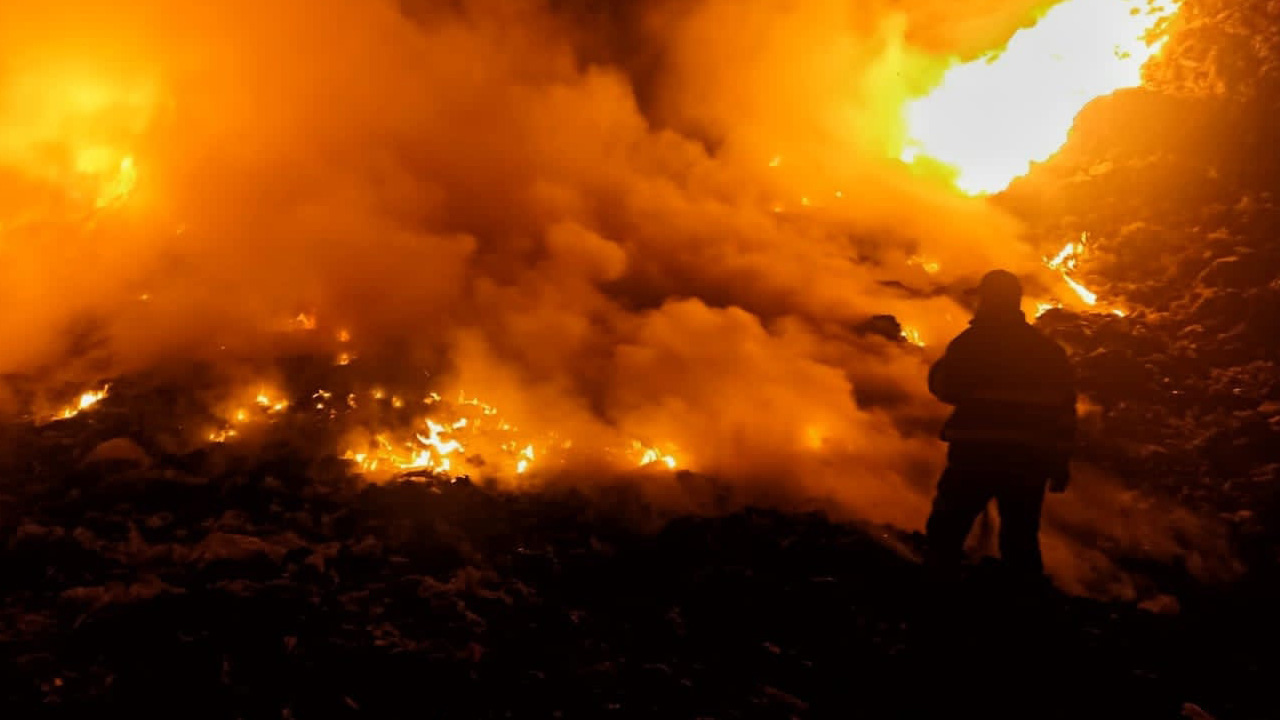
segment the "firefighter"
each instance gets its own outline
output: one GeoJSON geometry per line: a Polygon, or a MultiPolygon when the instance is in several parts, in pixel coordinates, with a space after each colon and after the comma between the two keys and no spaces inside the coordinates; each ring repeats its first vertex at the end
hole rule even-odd
{"type": "Polygon", "coordinates": [[[994,498],[1000,519],[999,544],[1003,565],[1020,575],[1041,577],[1043,566],[1038,536],[1044,492],[1064,492],[1069,479],[1068,465],[1076,431],[1076,394],[1072,369],[1064,349],[1028,323],[1021,311],[1022,287],[1015,274],[996,269],[983,277],[978,290],[979,303],[969,328],[955,338],[929,372],[929,389],[939,400],[955,407],[942,432],[942,439],[949,443],[947,466],[939,482],[926,530],[930,562],[943,567],[955,567],[962,561],[964,543],[976,519],[994,498]]]}

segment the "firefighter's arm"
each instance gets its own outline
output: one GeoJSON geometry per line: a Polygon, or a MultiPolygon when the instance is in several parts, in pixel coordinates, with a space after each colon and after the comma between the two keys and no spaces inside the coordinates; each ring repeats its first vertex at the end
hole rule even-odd
{"type": "Polygon", "coordinates": [[[960,335],[947,348],[942,357],[937,360],[929,370],[928,385],[930,392],[942,402],[955,405],[970,397],[972,389],[972,373],[967,370],[965,352],[964,334],[960,335]]]}

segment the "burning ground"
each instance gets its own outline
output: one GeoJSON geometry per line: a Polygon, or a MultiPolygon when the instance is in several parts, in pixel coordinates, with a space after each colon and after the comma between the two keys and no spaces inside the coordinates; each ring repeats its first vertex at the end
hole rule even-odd
{"type": "Polygon", "coordinates": [[[1274,256],[1265,110],[1274,106],[1269,5],[1067,3],[1057,8],[910,3],[633,2],[289,3],[198,6],[138,2],[0,8],[0,232],[4,410],[5,648],[19,669],[4,685],[11,703],[62,711],[201,703],[214,716],[381,712],[405,701],[477,715],[664,711],[679,714],[912,713],[898,686],[979,661],[942,655],[937,642],[963,626],[1038,672],[1020,683],[1078,690],[1042,715],[1168,716],[1189,699],[1234,718],[1260,714],[1275,516],[1274,256]],[[1081,368],[1086,426],[1077,488],[1048,507],[1046,544],[1056,584],[1088,599],[1052,598],[1031,626],[1013,626],[981,577],[953,603],[991,623],[944,618],[912,560],[942,448],[935,438],[942,409],[923,393],[925,367],[968,318],[966,287],[994,264],[1027,277],[1029,313],[1070,348],[1081,368]],[[1067,59],[1073,97],[963,122],[975,73],[1008,98],[1046,87],[1037,47],[1067,59]],[[1080,17],[1115,33],[1128,54],[1055,52],[1080,17]],[[1027,126],[1059,130],[1003,143],[1027,126]]]}

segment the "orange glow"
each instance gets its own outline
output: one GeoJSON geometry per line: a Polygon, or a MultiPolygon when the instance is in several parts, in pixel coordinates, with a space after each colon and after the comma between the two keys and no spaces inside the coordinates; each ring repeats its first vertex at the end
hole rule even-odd
{"type": "Polygon", "coordinates": [[[102,64],[55,62],[46,58],[34,58],[0,86],[0,168],[12,170],[25,177],[59,186],[88,209],[103,209],[121,205],[131,198],[141,175],[134,146],[153,119],[160,99],[157,87],[150,79],[111,72],[102,64]]]}
{"type": "Polygon", "coordinates": [[[909,163],[926,156],[955,170],[955,186],[973,196],[998,192],[1030,169],[1032,163],[1047,160],[1064,142],[1078,112],[1092,99],[1141,84],[1142,65],[1159,52],[1164,40],[1152,38],[1155,30],[1178,11],[1178,0],[1066,0],[1049,9],[1036,24],[1015,34],[1004,48],[967,63],[952,65],[933,92],[912,102],[906,110],[909,141],[900,158],[909,163]]]}

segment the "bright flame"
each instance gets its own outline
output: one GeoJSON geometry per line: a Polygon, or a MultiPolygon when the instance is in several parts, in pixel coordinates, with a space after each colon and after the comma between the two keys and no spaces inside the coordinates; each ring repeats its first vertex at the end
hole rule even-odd
{"type": "Polygon", "coordinates": [[[283,399],[272,399],[265,389],[259,391],[255,399],[256,404],[265,411],[270,414],[277,414],[282,412],[288,408],[289,402],[283,399]]]}
{"type": "Polygon", "coordinates": [[[1027,173],[1032,163],[1046,160],[1065,142],[1076,115],[1089,101],[1123,88],[1141,85],[1141,67],[1160,50],[1164,39],[1153,39],[1165,20],[1176,14],[1180,0],[1066,0],[1047,11],[1037,24],[1016,33],[1004,49],[950,68],[937,88],[907,107],[908,145],[901,157],[910,164],[923,155],[956,170],[956,186],[970,195],[999,192],[1015,178],[1027,173]]]}
{"type": "Polygon", "coordinates": [[[65,420],[76,416],[96,405],[108,396],[110,384],[107,384],[96,390],[88,390],[81,393],[77,400],[61,409],[52,416],[48,421],[65,420]]]}
{"type": "Polygon", "coordinates": [[[908,326],[903,326],[901,330],[902,337],[910,343],[919,347],[925,347],[925,343],[918,329],[908,326]]]}
{"type": "MultiPolygon", "coordinates": [[[[1087,233],[1082,233],[1079,242],[1068,242],[1054,257],[1044,259],[1046,267],[1058,271],[1065,283],[1069,286],[1085,305],[1092,307],[1097,305],[1099,301],[1097,294],[1069,275],[1075,270],[1080,256],[1085,251],[1085,244],[1088,238],[1087,233]]],[[[1037,317],[1054,308],[1060,306],[1055,302],[1040,302],[1037,306],[1037,317]]],[[[1125,312],[1121,309],[1113,307],[1107,311],[1119,317],[1125,317],[1125,312]]]]}
{"type": "Polygon", "coordinates": [[[658,449],[654,447],[649,447],[638,441],[632,441],[632,449],[639,454],[638,466],[643,467],[651,466],[656,463],[660,463],[673,470],[677,467],[678,463],[673,455],[663,453],[658,449]]]}
{"type": "Polygon", "coordinates": [[[1097,295],[1081,284],[1064,274],[1063,278],[1066,282],[1086,304],[1091,306],[1096,304],[1098,300],[1097,295]]]}
{"type": "Polygon", "coordinates": [[[527,470],[530,463],[535,459],[534,450],[532,445],[527,445],[520,453],[521,456],[517,463],[517,474],[524,474],[527,470]]]}
{"type": "MultiPolygon", "coordinates": [[[[553,467],[567,463],[575,441],[553,432],[530,432],[505,419],[497,406],[460,391],[452,402],[433,392],[422,398],[423,413],[409,418],[393,412],[388,422],[386,410],[409,407],[400,396],[390,394],[385,385],[377,384],[343,395],[321,388],[310,395],[310,400],[296,407],[266,381],[244,387],[216,411],[222,418],[221,426],[204,430],[205,441],[224,444],[297,412],[326,422],[345,415],[353,421],[338,450],[342,457],[355,463],[357,470],[375,480],[405,472],[438,475],[466,474],[508,478],[530,474],[537,467],[553,467]]],[[[615,467],[656,466],[674,470],[678,465],[673,447],[630,441],[597,444],[595,457],[609,458],[615,467]]],[[[106,394],[106,389],[84,394],[80,404],[86,408],[106,394]]]]}

